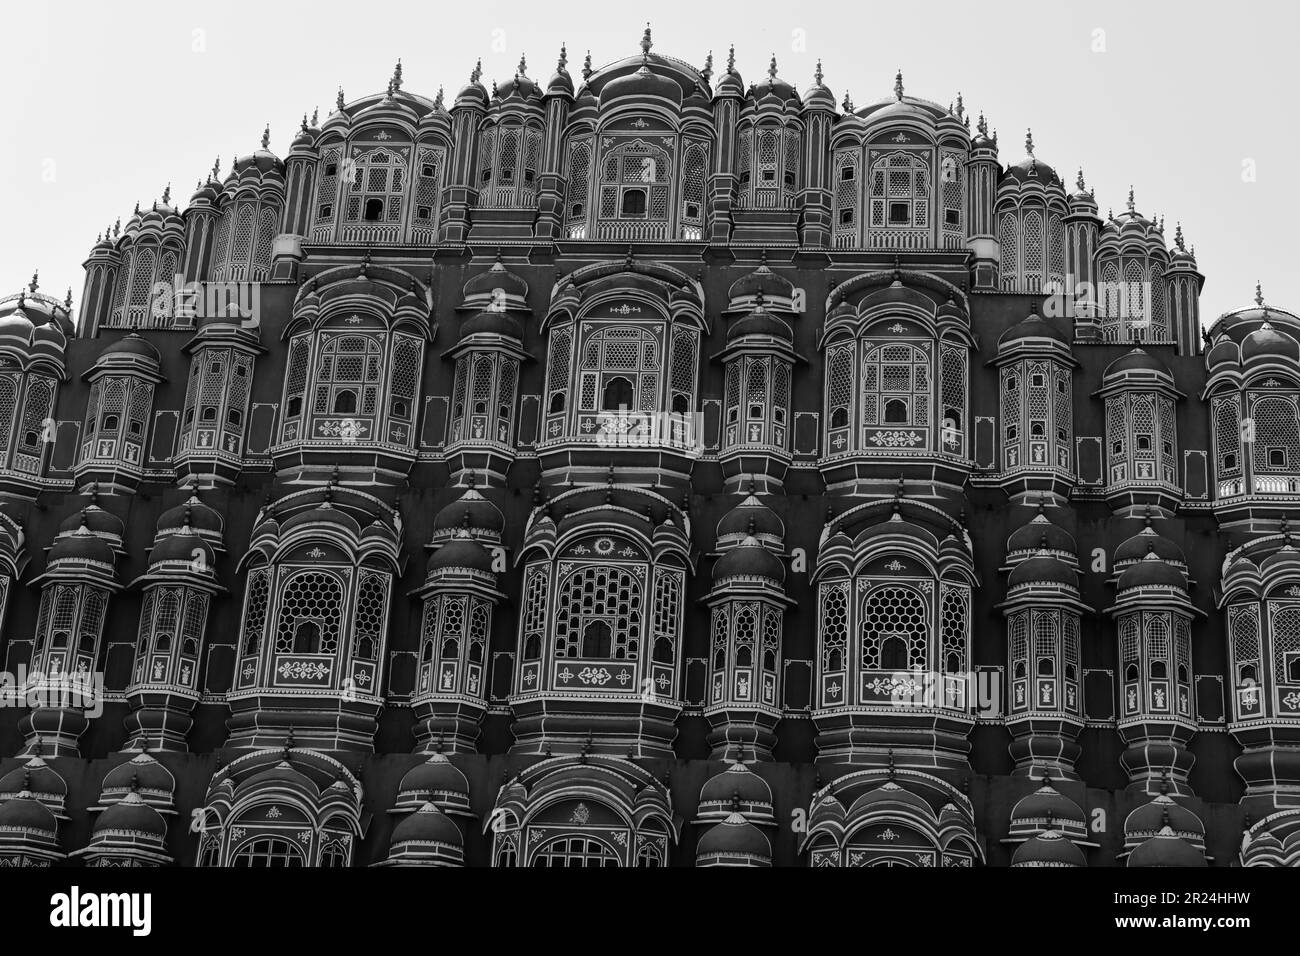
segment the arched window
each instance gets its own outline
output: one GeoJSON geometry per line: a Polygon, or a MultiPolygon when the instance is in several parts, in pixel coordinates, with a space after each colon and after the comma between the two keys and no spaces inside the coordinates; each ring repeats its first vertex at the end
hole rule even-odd
{"type": "Polygon", "coordinates": [[[904,151],[897,151],[877,158],[872,163],[870,185],[870,228],[904,229],[928,228],[930,224],[931,178],[929,163],[921,154],[904,151]]]}
{"type": "Polygon", "coordinates": [[[598,395],[601,409],[616,409],[625,404],[631,411],[651,411],[660,408],[660,379],[663,373],[662,345],[651,329],[633,326],[605,326],[590,332],[583,343],[579,376],[579,408],[596,412],[598,395]]]}
{"type": "Polygon", "coordinates": [[[281,653],[333,653],[337,650],[339,638],[343,625],[342,614],[343,594],[341,584],[335,575],[322,571],[303,571],[295,574],[288,579],[279,598],[279,618],[276,627],[276,652],[281,653]]]}
{"type": "Polygon", "coordinates": [[[862,640],[862,668],[870,670],[899,670],[926,665],[929,628],[929,614],[919,594],[911,588],[898,586],[884,586],[876,589],[869,594],[863,606],[860,631],[862,640]]]}
{"type": "Polygon", "coordinates": [[[618,856],[610,846],[602,841],[583,836],[564,836],[542,844],[534,853],[532,857],[531,866],[540,868],[561,867],[616,867],[620,865],[618,856]]]}
{"type": "Polygon", "coordinates": [[[381,147],[372,149],[357,148],[351,159],[351,181],[345,186],[344,238],[349,234],[347,226],[356,226],[362,223],[379,225],[390,224],[397,226],[401,224],[407,181],[407,163],[396,150],[381,147]]]}
{"type": "Polygon", "coordinates": [[[523,206],[535,201],[541,146],[541,131],[530,127],[514,126],[500,126],[485,130],[481,139],[478,206],[501,208],[523,206]]]}
{"type": "Polygon", "coordinates": [[[291,867],[302,867],[306,865],[303,852],[294,841],[277,837],[264,837],[246,842],[235,853],[230,862],[229,866],[242,868],[291,867]]]}
{"type": "Polygon", "coordinates": [[[867,426],[899,424],[924,427],[930,424],[931,378],[931,357],[917,345],[896,342],[882,343],[864,342],[864,359],[861,371],[863,424],[867,426]]]}
{"type": "Polygon", "coordinates": [[[607,238],[667,238],[670,191],[673,171],[669,153],[660,147],[636,138],[604,149],[601,160],[598,217],[601,221],[600,235],[607,238]],[[632,224],[621,226],[618,220],[633,220],[632,224]]]}
{"type": "Polygon", "coordinates": [[[615,376],[606,380],[602,398],[602,409],[616,411],[621,409],[626,410],[633,407],[633,388],[630,381],[622,376],[615,376]]]}
{"type": "Polygon", "coordinates": [[[581,656],[585,658],[607,659],[611,656],[612,634],[609,624],[604,621],[594,621],[587,624],[583,632],[581,656]]]}
{"type": "Polygon", "coordinates": [[[605,564],[582,566],[570,573],[557,587],[554,627],[556,658],[584,656],[589,649],[598,650],[600,659],[637,660],[643,613],[642,585],[629,566],[605,564]]]}
{"type": "Polygon", "coordinates": [[[587,218],[589,197],[592,144],[588,137],[571,142],[569,148],[569,179],[565,215],[568,237],[572,239],[585,239],[587,234],[587,218]]]}
{"type": "Polygon", "coordinates": [[[858,174],[861,150],[855,146],[835,151],[833,184],[835,207],[833,226],[834,244],[836,248],[851,248],[861,246],[858,217],[858,208],[860,200],[860,182],[858,174]]]}

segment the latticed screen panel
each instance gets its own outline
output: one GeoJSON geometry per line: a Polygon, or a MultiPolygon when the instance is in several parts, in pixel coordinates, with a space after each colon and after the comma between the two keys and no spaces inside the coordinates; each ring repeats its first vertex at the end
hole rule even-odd
{"type": "Polygon", "coordinates": [[[970,591],[965,586],[946,584],[943,588],[940,610],[940,661],[942,672],[951,675],[959,675],[966,671],[969,652],[970,591]]]}
{"type": "Polygon", "coordinates": [[[389,584],[390,580],[388,575],[366,570],[362,575],[358,592],[355,614],[352,621],[353,638],[352,653],[354,659],[373,661],[379,659],[382,649],[383,637],[386,630],[389,584]]]}
{"type": "MultiPolygon", "coordinates": [[[[340,165],[342,156],[340,147],[331,147],[323,152],[320,164],[322,172],[317,182],[315,210],[315,220],[318,225],[332,224],[336,218],[340,165]]],[[[317,238],[328,238],[328,232],[317,236],[317,238]]]]}
{"type": "Polygon", "coordinates": [[[1004,291],[1017,291],[1020,287],[1019,229],[1017,218],[1010,212],[1003,214],[999,221],[999,231],[1001,286],[1004,291]]]}
{"type": "Polygon", "coordinates": [[[540,657],[542,645],[545,639],[548,616],[548,575],[546,566],[540,562],[528,566],[525,575],[521,620],[521,655],[523,660],[533,660],[540,657]]]}
{"type": "Polygon", "coordinates": [[[582,139],[571,142],[569,150],[569,180],[565,216],[569,224],[569,238],[581,239],[586,237],[585,226],[587,221],[590,183],[590,173],[592,158],[592,143],[590,139],[582,139]]]}
{"type": "Polygon", "coordinates": [[[1068,369],[1055,368],[1053,375],[1053,426],[1056,443],[1056,465],[1068,471],[1071,467],[1072,443],[1072,376],[1068,369]]]}
{"type": "Polygon", "coordinates": [[[1018,467],[1023,461],[1021,453],[1023,435],[1022,406],[1023,377],[1019,366],[1002,369],[1000,391],[1001,399],[1002,442],[1004,457],[1004,465],[1007,469],[1018,467]]]}
{"type": "Polygon", "coordinates": [[[1240,400],[1238,394],[1214,399],[1212,405],[1217,474],[1220,479],[1240,476],[1242,469],[1241,442],[1242,432],[1242,422],[1240,400]]]}
{"type": "Polygon", "coordinates": [[[1291,684],[1300,683],[1291,677],[1293,662],[1296,655],[1300,653],[1300,605],[1281,605],[1271,604],[1272,614],[1270,622],[1273,674],[1275,684],[1291,684]]]}
{"type": "Polygon", "coordinates": [[[1062,219],[1057,213],[1051,213],[1048,218],[1048,224],[1046,237],[1047,247],[1048,278],[1059,286],[1064,283],[1066,271],[1066,254],[1065,231],[1062,219]]]}
{"type": "Polygon", "coordinates": [[[705,206],[705,179],[707,171],[708,154],[707,147],[702,144],[692,144],[686,148],[684,154],[682,178],[682,197],[680,213],[684,239],[693,240],[701,238],[705,206]]]}
{"type": "Polygon", "coordinates": [[[275,650],[279,653],[329,654],[337,651],[342,628],[343,586],[335,575],[322,571],[296,572],[285,581],[277,601],[278,609],[275,637],[275,650]]]}
{"type": "Polygon", "coordinates": [[[1250,419],[1253,424],[1253,437],[1252,456],[1254,471],[1294,475],[1300,472],[1300,421],[1297,417],[1296,405],[1291,397],[1267,396],[1256,398],[1250,406],[1250,419]]]}
{"type": "Polygon", "coordinates": [[[844,452],[855,446],[852,442],[852,417],[854,382],[854,344],[839,344],[827,350],[827,435],[828,447],[832,453],[844,452]]]}
{"type": "MultiPolygon", "coordinates": [[[[28,374],[21,418],[16,435],[17,453],[14,459],[14,466],[23,471],[35,471],[38,467],[43,444],[52,440],[54,436],[46,433],[52,426],[56,388],[55,380],[34,374],[28,374]]],[[[12,413],[0,397],[0,430],[5,429],[12,413]]]]}
{"type": "Polygon", "coordinates": [[[1033,211],[1025,212],[1023,220],[1022,275],[1023,291],[1039,291],[1042,286],[1044,253],[1043,248],[1043,225],[1041,212],[1033,211]]]}
{"type": "Polygon", "coordinates": [[[835,216],[833,225],[836,247],[852,247],[860,244],[859,223],[858,224],[860,195],[859,172],[860,152],[855,148],[838,150],[835,155],[834,172],[835,216]]]}
{"type": "Polygon", "coordinates": [[[885,586],[870,592],[864,602],[860,626],[861,642],[861,667],[867,670],[903,670],[926,666],[929,628],[929,616],[925,603],[917,592],[907,587],[885,586]]]}
{"type": "Polygon", "coordinates": [[[638,657],[643,610],[641,582],[630,567],[619,565],[583,566],[570,574],[557,586],[554,619],[554,645],[556,658],[579,657],[635,661],[638,657]]]}
{"type": "Polygon", "coordinates": [[[819,633],[821,652],[821,664],[823,673],[835,673],[844,671],[848,653],[849,615],[849,586],[845,581],[822,584],[820,605],[821,619],[819,633]]]}
{"type": "MultiPolygon", "coordinates": [[[[665,664],[674,664],[676,660],[679,635],[681,603],[681,582],[679,572],[667,569],[657,569],[655,574],[653,607],[649,609],[651,626],[650,651],[654,661],[665,664]]],[[[657,690],[661,695],[671,689],[665,687],[657,690]]]]}

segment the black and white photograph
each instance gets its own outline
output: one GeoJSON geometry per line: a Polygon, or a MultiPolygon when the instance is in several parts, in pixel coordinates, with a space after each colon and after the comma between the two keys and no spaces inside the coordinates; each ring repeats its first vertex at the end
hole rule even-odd
{"type": "Polygon", "coordinates": [[[1266,871],[1300,867],[1300,303],[1293,227],[1300,212],[1294,5],[1272,2],[654,3],[34,0],[0,10],[5,69],[0,157],[0,885],[33,934],[89,942],[221,939],[248,917],[267,947],[305,941],[296,924],[341,947],[358,919],[401,946],[460,921],[489,936],[555,923],[677,911],[752,932],[770,921],[802,934],[823,904],[889,933],[956,930],[1002,912],[1028,944],[1179,929],[1228,947],[1288,920],[1285,886],[1266,871]],[[517,895],[548,922],[496,927],[482,917],[517,895]],[[987,871],[821,878],[798,870],[868,867],[987,871]],[[551,868],[677,870],[604,877],[490,872],[551,868]],[[764,875],[685,873],[712,867],[795,870],[764,875]]]}

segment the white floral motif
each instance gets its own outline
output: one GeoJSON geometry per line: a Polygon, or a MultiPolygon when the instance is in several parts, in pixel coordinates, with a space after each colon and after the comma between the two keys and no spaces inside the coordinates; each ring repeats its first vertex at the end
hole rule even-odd
{"type": "Polygon", "coordinates": [[[294,661],[289,661],[281,664],[277,670],[281,677],[296,679],[321,679],[329,674],[329,666],[322,662],[294,661]]]}
{"type": "Polygon", "coordinates": [[[912,447],[924,442],[923,436],[914,431],[909,432],[897,431],[877,432],[871,436],[871,442],[877,446],[890,447],[912,447]]]}
{"type": "Polygon", "coordinates": [[[580,825],[586,825],[590,818],[590,811],[584,803],[579,803],[571,815],[570,822],[580,825]]]}
{"type": "Polygon", "coordinates": [[[585,684],[599,686],[603,686],[613,679],[608,670],[602,667],[598,668],[585,667],[577,675],[579,680],[585,684]]]}

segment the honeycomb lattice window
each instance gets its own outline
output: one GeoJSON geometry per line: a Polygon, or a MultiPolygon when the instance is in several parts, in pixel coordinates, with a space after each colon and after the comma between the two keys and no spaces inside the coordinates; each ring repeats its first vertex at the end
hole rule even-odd
{"type": "Polygon", "coordinates": [[[1022,678],[1028,676],[1028,611],[1018,611],[1008,618],[1007,630],[1008,636],[1008,648],[1009,664],[1013,678],[1022,678]]]}
{"type": "Polygon", "coordinates": [[[964,457],[966,453],[967,362],[967,351],[959,346],[944,346],[942,350],[940,377],[941,403],[940,415],[942,420],[941,449],[944,453],[964,457]]]}
{"type": "Polygon", "coordinates": [[[554,645],[556,658],[587,656],[590,652],[616,660],[634,660],[638,658],[642,618],[642,584],[631,568],[619,565],[583,566],[569,574],[557,587],[554,621],[554,645]],[[608,634],[608,644],[599,636],[608,634]]]}
{"type": "Polygon", "coordinates": [[[1231,642],[1231,652],[1235,683],[1238,688],[1259,686],[1262,676],[1259,671],[1261,656],[1260,618],[1258,604],[1231,605],[1228,611],[1228,626],[1231,642]]]}
{"type": "Polygon", "coordinates": [[[247,583],[242,644],[244,655],[258,654],[265,627],[268,606],[270,575],[267,569],[257,569],[250,572],[247,583]]]}
{"type": "Polygon", "coordinates": [[[1296,405],[1291,397],[1269,396],[1257,398],[1250,406],[1253,431],[1252,463],[1254,472],[1293,475],[1300,473],[1300,422],[1297,418],[1296,405]]]}
{"type": "Polygon", "coordinates": [[[355,659],[372,661],[377,659],[381,650],[383,636],[386,630],[387,606],[389,579],[387,575],[366,571],[362,576],[353,623],[353,643],[352,654],[355,659]]]}
{"type": "Polygon", "coordinates": [[[585,239],[587,235],[587,227],[589,210],[590,176],[592,157],[592,142],[588,137],[570,142],[569,153],[569,176],[568,191],[564,217],[567,224],[567,236],[572,239],[585,239]]]}
{"type": "Polygon", "coordinates": [[[331,654],[337,651],[342,627],[343,588],[338,578],[328,572],[316,571],[296,572],[284,582],[278,600],[278,615],[275,649],[277,653],[331,654]]]}
{"type": "Polygon", "coordinates": [[[1212,403],[1217,474],[1220,479],[1238,477],[1242,472],[1241,440],[1242,424],[1239,395],[1232,395],[1215,399],[1212,403]]]}
{"type": "MultiPolygon", "coordinates": [[[[861,246],[859,223],[860,183],[859,171],[860,150],[856,148],[837,150],[834,162],[834,183],[835,213],[832,227],[835,247],[840,248],[861,246]]],[[[883,218],[877,223],[874,218],[877,209],[873,206],[873,225],[883,225],[883,218]]]]}
{"type": "Polygon", "coordinates": [[[930,356],[918,346],[898,342],[880,343],[865,341],[863,345],[862,384],[862,422],[866,426],[890,425],[926,427],[930,424],[929,410],[931,369],[930,356]]]}
{"type": "Polygon", "coordinates": [[[926,666],[929,626],[926,606],[920,595],[909,587],[885,586],[876,589],[867,596],[863,608],[860,629],[862,644],[862,668],[872,670],[902,670],[926,666]]]}
{"type": "Polygon", "coordinates": [[[1019,231],[1017,219],[1014,214],[1009,212],[1002,215],[999,222],[999,232],[1001,285],[1002,291],[1018,291],[1021,287],[1019,257],[1019,231]]]}
{"type": "Polygon", "coordinates": [[[822,668],[824,673],[833,673],[844,670],[848,649],[849,609],[847,582],[836,582],[823,585],[821,592],[821,610],[820,639],[822,668]]]}
{"type": "Polygon", "coordinates": [[[970,594],[969,589],[955,585],[944,585],[940,609],[941,669],[946,674],[961,674],[967,669],[969,626],[969,615],[970,594]]]}
{"type": "Polygon", "coordinates": [[[1300,652],[1300,605],[1281,605],[1273,604],[1270,626],[1273,660],[1273,678],[1276,683],[1296,683],[1288,676],[1288,666],[1296,654],[1300,652]]]}
{"type": "Polygon", "coordinates": [[[1023,218],[1023,235],[1021,269],[1021,283],[1019,291],[1038,292],[1042,289],[1044,259],[1042,214],[1037,211],[1027,211],[1023,218]]]}
{"type": "Polygon", "coordinates": [[[708,155],[707,146],[695,142],[685,148],[682,169],[682,194],[680,216],[682,239],[689,240],[698,240],[702,238],[705,209],[705,181],[707,173],[708,155]]]}
{"type": "Polygon", "coordinates": [[[651,653],[654,660],[660,663],[671,664],[675,662],[677,654],[681,596],[681,583],[678,572],[666,569],[657,569],[655,573],[654,592],[654,602],[651,612],[651,653]]]}

